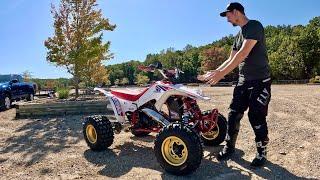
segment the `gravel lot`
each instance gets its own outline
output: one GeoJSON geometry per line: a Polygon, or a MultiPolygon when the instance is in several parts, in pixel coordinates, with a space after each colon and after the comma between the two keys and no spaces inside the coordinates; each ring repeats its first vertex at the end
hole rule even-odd
{"type": "MultiPolygon", "coordinates": [[[[0,179],[106,179],[110,178],[133,179],[251,179],[279,179],[320,178],[320,86],[312,85],[272,85],[272,99],[269,109],[268,119],[270,142],[268,153],[269,161],[264,168],[256,169],[250,169],[249,164],[255,154],[254,135],[249,123],[247,116],[243,118],[235,155],[228,161],[218,162],[215,155],[223,147],[205,147],[204,157],[200,168],[193,174],[183,177],[178,177],[165,173],[157,162],[153,152],[153,142],[155,134],[142,138],[138,138],[126,132],[122,132],[116,136],[114,143],[108,151],[96,152],[89,150],[83,138],[82,131],[82,116],[70,116],[55,118],[27,119],[15,119],[15,109],[8,110],[0,113],[0,179]]],[[[228,106],[231,100],[233,87],[203,87],[203,92],[213,98],[208,102],[200,102],[200,108],[205,109],[216,107],[226,116],[228,112],[228,106]]]]}

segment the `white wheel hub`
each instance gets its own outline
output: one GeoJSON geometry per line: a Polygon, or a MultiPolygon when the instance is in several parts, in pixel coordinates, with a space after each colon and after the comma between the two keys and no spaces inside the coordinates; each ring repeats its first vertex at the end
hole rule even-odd
{"type": "Polygon", "coordinates": [[[5,97],[5,105],[6,109],[9,109],[11,105],[11,101],[9,97],[5,97]]]}

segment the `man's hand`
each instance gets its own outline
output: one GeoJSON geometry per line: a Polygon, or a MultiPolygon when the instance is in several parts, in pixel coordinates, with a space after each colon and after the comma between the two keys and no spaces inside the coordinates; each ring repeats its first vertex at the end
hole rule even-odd
{"type": "Polygon", "coordinates": [[[215,71],[212,75],[208,77],[206,81],[207,81],[207,84],[215,85],[217,83],[222,79],[224,78],[224,74],[220,71],[215,71]]]}
{"type": "Polygon", "coordinates": [[[201,81],[207,81],[215,74],[217,70],[210,70],[212,71],[207,71],[206,74],[200,75],[197,76],[197,79],[201,81]]]}

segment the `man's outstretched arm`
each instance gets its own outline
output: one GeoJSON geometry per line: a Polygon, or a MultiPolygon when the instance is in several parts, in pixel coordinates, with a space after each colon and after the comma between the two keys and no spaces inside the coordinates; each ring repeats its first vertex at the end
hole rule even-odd
{"type": "Polygon", "coordinates": [[[238,51],[232,50],[231,51],[228,59],[223,62],[217,69],[208,71],[206,74],[202,75],[200,75],[198,76],[198,80],[203,81],[207,81],[209,80],[214,76],[215,72],[220,70],[224,68],[232,59],[237,52],[238,51]]]}
{"type": "Polygon", "coordinates": [[[226,68],[226,66],[233,58],[237,52],[238,51],[232,50],[231,51],[229,58],[225,61],[224,62],[224,63],[219,66],[216,70],[220,70],[224,68],[225,66],[226,68]]]}
{"type": "Polygon", "coordinates": [[[212,75],[208,81],[208,83],[212,84],[216,84],[219,81],[226,75],[228,74],[234,69],[243,61],[245,60],[245,59],[249,54],[257,42],[257,40],[247,39],[245,39],[240,50],[237,52],[235,54],[231,60],[222,64],[218,69],[217,67],[217,71],[213,76],[212,75]],[[221,66],[224,65],[223,67],[221,66]]]}

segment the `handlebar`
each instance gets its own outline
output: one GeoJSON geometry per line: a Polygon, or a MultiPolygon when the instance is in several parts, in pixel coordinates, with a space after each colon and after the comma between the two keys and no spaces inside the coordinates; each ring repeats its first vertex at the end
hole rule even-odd
{"type": "Polygon", "coordinates": [[[139,65],[138,68],[140,70],[146,72],[155,72],[153,71],[158,70],[162,75],[165,79],[169,79],[173,78],[177,79],[179,78],[179,74],[183,73],[185,73],[177,68],[173,69],[164,69],[162,68],[162,64],[159,62],[158,62],[154,64],[151,64],[148,66],[139,65]]]}

